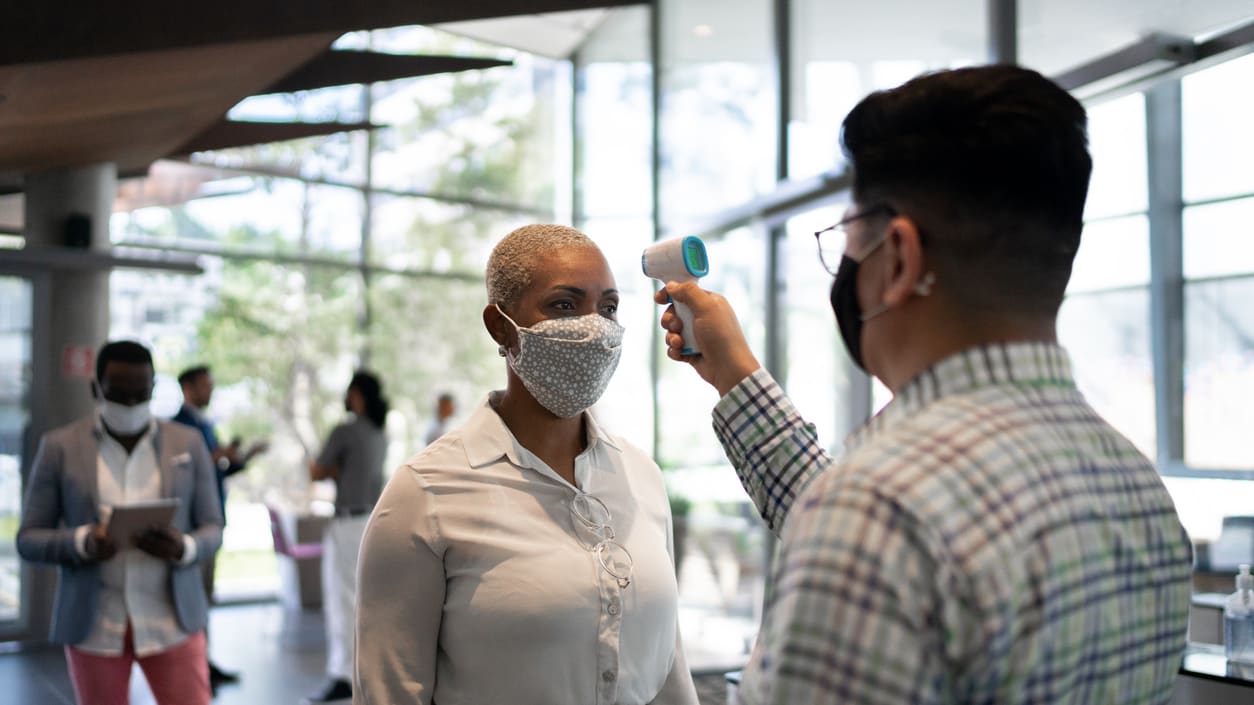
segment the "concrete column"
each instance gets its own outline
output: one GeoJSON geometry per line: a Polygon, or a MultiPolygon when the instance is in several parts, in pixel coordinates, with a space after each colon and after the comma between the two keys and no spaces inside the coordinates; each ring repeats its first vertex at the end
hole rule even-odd
{"type": "MultiPolygon", "coordinates": [[[[42,391],[46,406],[48,428],[59,426],[90,413],[93,407],[88,378],[67,375],[63,365],[63,357],[69,349],[87,347],[94,351],[106,340],[109,328],[109,270],[67,268],[51,271],[49,279],[49,317],[33,322],[36,328],[47,327],[48,350],[52,356],[49,389],[42,391]]],[[[87,235],[86,246],[92,250],[109,250],[109,220],[117,189],[117,173],[115,164],[107,163],[25,175],[25,241],[28,248],[66,247],[67,229],[87,235]]]]}

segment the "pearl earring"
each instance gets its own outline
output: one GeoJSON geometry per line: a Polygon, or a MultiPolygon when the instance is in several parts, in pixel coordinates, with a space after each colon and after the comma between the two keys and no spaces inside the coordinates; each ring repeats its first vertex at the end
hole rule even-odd
{"type": "Polygon", "coordinates": [[[501,357],[506,357],[507,353],[506,349],[504,345],[498,345],[498,355],[501,357]]]}

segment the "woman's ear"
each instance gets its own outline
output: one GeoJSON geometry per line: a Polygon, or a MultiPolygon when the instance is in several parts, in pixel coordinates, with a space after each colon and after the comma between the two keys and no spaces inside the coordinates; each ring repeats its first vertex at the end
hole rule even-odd
{"type": "Polygon", "coordinates": [[[517,349],[516,333],[514,333],[513,326],[496,304],[488,304],[483,311],[483,321],[486,329],[497,344],[512,349],[517,349]]]}

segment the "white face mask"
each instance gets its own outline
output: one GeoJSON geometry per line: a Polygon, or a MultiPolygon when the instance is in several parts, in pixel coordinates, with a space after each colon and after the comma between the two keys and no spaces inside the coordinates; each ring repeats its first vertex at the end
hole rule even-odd
{"type": "Polygon", "coordinates": [[[152,416],[149,403],[145,403],[129,406],[106,400],[102,400],[97,403],[97,409],[104,424],[113,432],[124,435],[131,435],[139,433],[151,422],[152,416]]]}
{"type": "Polygon", "coordinates": [[[599,400],[610,380],[620,359],[624,327],[599,314],[543,320],[529,328],[521,328],[501,310],[501,315],[515,325],[519,335],[519,352],[516,357],[502,346],[501,351],[511,368],[539,403],[558,417],[569,418],[578,415],[599,400]]]}

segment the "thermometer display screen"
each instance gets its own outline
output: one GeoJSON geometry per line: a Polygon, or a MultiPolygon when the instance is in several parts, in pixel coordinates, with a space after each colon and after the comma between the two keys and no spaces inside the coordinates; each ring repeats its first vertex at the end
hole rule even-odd
{"type": "Polygon", "coordinates": [[[690,272],[696,274],[708,271],[708,264],[704,247],[700,241],[694,239],[690,239],[684,243],[684,251],[685,263],[690,272]]]}

